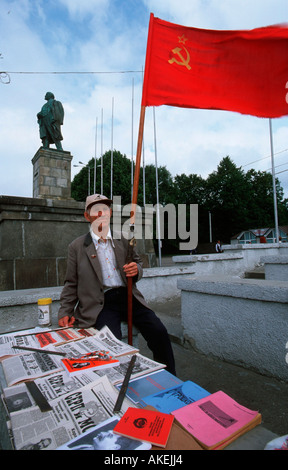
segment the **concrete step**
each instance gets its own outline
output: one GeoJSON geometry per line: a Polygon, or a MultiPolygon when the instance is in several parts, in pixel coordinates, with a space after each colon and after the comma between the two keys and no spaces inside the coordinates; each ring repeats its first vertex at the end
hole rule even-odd
{"type": "Polygon", "coordinates": [[[165,302],[149,302],[150,307],[156,314],[160,319],[165,326],[168,332],[170,338],[173,343],[183,344],[183,331],[181,319],[181,296],[168,300],[165,302]]]}
{"type": "Polygon", "coordinates": [[[183,343],[183,330],[181,321],[181,317],[173,317],[175,318],[166,315],[160,312],[155,312],[165,326],[168,332],[171,342],[176,343],[182,345],[183,343]]]}
{"type": "Polygon", "coordinates": [[[260,266],[253,269],[254,270],[247,271],[244,273],[244,277],[248,279],[265,279],[265,270],[264,266],[260,266]]]}

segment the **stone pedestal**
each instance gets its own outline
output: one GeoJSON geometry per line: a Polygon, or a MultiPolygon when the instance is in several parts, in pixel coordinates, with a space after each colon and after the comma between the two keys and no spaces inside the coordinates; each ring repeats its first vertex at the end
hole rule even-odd
{"type": "Polygon", "coordinates": [[[71,167],[72,155],[67,151],[62,151],[55,149],[44,149],[42,146],[36,153],[32,160],[33,168],[33,197],[36,198],[63,199],[71,199],[71,167]]]}

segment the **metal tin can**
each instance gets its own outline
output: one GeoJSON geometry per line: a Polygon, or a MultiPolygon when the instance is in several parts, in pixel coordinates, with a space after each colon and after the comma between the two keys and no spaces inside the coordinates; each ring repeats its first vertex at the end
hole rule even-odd
{"type": "Polygon", "coordinates": [[[44,327],[46,327],[51,326],[52,320],[52,299],[50,298],[41,298],[43,299],[38,299],[38,322],[39,326],[44,327]]]}

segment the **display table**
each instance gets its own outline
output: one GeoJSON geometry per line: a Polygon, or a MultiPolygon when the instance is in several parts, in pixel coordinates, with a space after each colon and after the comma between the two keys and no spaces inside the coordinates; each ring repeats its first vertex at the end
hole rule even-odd
{"type": "MultiPolygon", "coordinates": [[[[225,450],[264,450],[266,444],[278,436],[265,428],[262,424],[260,424],[240,437],[225,448],[225,450]]],[[[10,438],[7,423],[10,420],[2,400],[0,400],[0,450],[12,450],[13,448],[10,438]]],[[[1,388],[0,392],[2,395],[2,390],[7,387],[6,379],[3,370],[2,364],[0,362],[0,384],[1,388]]],[[[159,448],[159,452],[164,452],[166,448],[159,448]]],[[[178,451],[184,450],[179,447],[178,451]]],[[[172,376],[175,381],[177,377],[172,376]]]]}

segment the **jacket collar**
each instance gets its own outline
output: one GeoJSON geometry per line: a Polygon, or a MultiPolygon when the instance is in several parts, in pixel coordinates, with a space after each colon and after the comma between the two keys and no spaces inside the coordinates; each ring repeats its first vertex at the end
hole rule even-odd
{"type": "Polygon", "coordinates": [[[90,232],[88,233],[87,234],[84,240],[84,246],[89,246],[92,242],[92,238],[90,232]]]}

